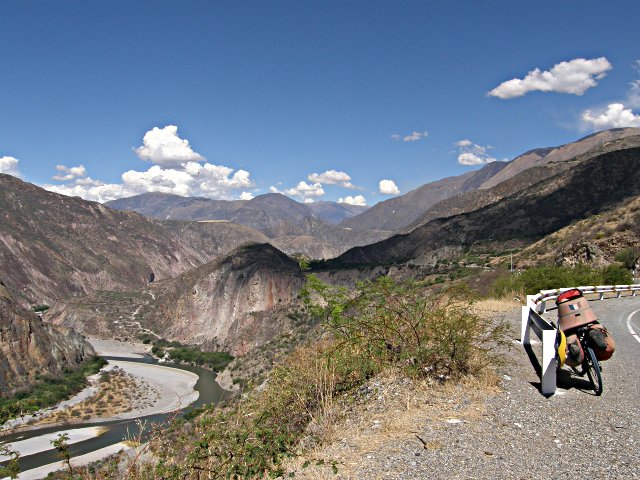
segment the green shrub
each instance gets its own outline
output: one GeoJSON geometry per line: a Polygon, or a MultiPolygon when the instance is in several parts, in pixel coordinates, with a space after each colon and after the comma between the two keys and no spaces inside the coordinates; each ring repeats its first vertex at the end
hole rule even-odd
{"type": "Polygon", "coordinates": [[[623,266],[630,270],[630,269],[634,268],[635,264],[640,260],[640,249],[636,247],[630,247],[622,250],[618,252],[615,256],[615,260],[623,264],[623,266]]]}
{"type": "Polygon", "coordinates": [[[181,347],[172,349],[168,352],[171,359],[180,362],[191,363],[197,365],[206,365],[216,372],[224,369],[234,358],[233,356],[226,352],[204,352],[194,347],[181,346],[181,347]]]}
{"type": "Polygon", "coordinates": [[[633,283],[633,277],[629,269],[621,265],[610,265],[605,267],[602,274],[603,284],[608,285],[629,285],[633,283]]]}
{"type": "Polygon", "coordinates": [[[327,286],[311,275],[306,295],[308,300],[314,296],[321,301],[309,304],[313,313],[324,318],[326,327],[336,340],[334,359],[337,369],[347,371],[356,382],[389,366],[401,368],[408,374],[422,376],[431,375],[458,376],[477,372],[496,359],[493,354],[495,347],[505,345],[508,328],[504,323],[493,323],[472,312],[473,299],[469,290],[461,287],[447,289],[437,294],[427,292],[418,282],[408,281],[398,283],[388,277],[381,276],[374,281],[359,283],[354,290],[327,286]]]}
{"type": "Polygon", "coordinates": [[[496,279],[491,289],[491,294],[498,298],[513,294],[520,295],[535,294],[542,290],[546,290],[571,287],[594,285],[629,284],[633,281],[631,273],[618,265],[612,265],[599,269],[595,269],[584,264],[580,264],[572,268],[568,267],[550,266],[533,267],[520,273],[508,273],[496,279]]]}
{"type": "Polygon", "coordinates": [[[72,396],[84,388],[87,384],[86,377],[98,373],[107,362],[102,357],[92,357],[79,366],[76,370],[67,372],[59,377],[45,377],[41,383],[29,389],[18,392],[11,398],[0,398],[0,425],[12,418],[29,413],[55,404],[72,396]]]}

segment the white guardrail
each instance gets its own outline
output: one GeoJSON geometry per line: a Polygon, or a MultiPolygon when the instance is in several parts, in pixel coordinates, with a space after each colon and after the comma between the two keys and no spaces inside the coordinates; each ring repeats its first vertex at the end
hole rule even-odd
{"type": "Polygon", "coordinates": [[[531,344],[530,333],[531,329],[542,342],[541,383],[541,392],[545,395],[554,395],[556,388],[556,372],[557,368],[556,357],[556,346],[557,328],[556,324],[547,321],[540,315],[546,311],[548,301],[553,301],[563,292],[576,288],[584,294],[597,294],[600,301],[605,299],[605,294],[612,293],[616,294],[614,298],[619,298],[624,292],[630,292],[633,297],[640,291],[640,285],[612,285],[610,286],[591,286],[575,287],[541,291],[535,295],[528,295],[526,305],[522,307],[522,318],[521,343],[526,346],[531,344]]]}

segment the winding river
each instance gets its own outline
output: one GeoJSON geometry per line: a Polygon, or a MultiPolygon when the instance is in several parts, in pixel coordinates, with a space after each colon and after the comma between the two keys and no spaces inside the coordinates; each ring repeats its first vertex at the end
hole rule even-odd
{"type": "MultiPolygon", "coordinates": [[[[67,431],[93,426],[108,428],[106,432],[97,437],[71,444],[68,449],[73,457],[86,454],[117,443],[128,438],[135,437],[139,432],[139,426],[137,420],[159,423],[167,420],[174,413],[164,413],[145,416],[123,420],[116,420],[105,422],[91,422],[62,426],[61,425],[28,431],[24,431],[5,436],[0,439],[4,444],[41,436],[48,433],[67,431]]],[[[182,365],[163,363],[162,366],[172,367],[192,372],[198,375],[198,380],[194,388],[199,394],[198,399],[191,405],[181,410],[181,413],[186,413],[205,404],[216,403],[226,397],[229,393],[218,385],[215,380],[217,374],[204,368],[182,365]]],[[[20,471],[22,472],[55,462],[59,461],[56,450],[51,449],[20,458],[20,471]]],[[[159,362],[147,355],[141,358],[132,358],[123,356],[113,357],[104,356],[105,359],[142,363],[156,364],[159,362]]]]}

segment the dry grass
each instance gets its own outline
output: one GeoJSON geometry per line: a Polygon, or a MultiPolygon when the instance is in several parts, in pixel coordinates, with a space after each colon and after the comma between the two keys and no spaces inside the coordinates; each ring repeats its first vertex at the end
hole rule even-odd
{"type": "Polygon", "coordinates": [[[485,400],[488,396],[498,392],[498,380],[495,374],[488,372],[482,376],[465,378],[457,384],[449,383],[442,384],[428,380],[410,381],[399,377],[390,371],[368,383],[374,389],[371,397],[361,402],[353,403],[348,397],[336,402],[336,408],[341,408],[345,413],[334,424],[330,435],[322,445],[305,452],[303,456],[291,460],[285,465],[286,471],[295,472],[295,478],[315,479],[338,478],[356,478],[355,473],[358,467],[366,463],[368,455],[383,456],[387,452],[400,448],[404,442],[414,442],[428,449],[441,449],[445,447],[439,442],[420,438],[421,426],[431,422],[441,428],[447,428],[447,420],[452,419],[473,423],[483,417],[485,400]],[[332,464],[337,466],[338,474],[334,476],[332,464]],[[304,462],[309,462],[308,466],[303,468],[304,462]],[[318,460],[324,461],[318,466],[318,460]]]}
{"type": "Polygon", "coordinates": [[[499,313],[504,313],[511,312],[519,308],[523,305],[522,294],[518,294],[518,292],[513,292],[512,294],[506,295],[502,298],[488,298],[480,300],[474,304],[473,309],[476,312],[481,315],[489,315],[499,313]]]}

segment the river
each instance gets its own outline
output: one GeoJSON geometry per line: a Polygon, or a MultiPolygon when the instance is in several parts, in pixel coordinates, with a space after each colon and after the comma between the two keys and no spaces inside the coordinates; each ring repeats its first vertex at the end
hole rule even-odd
{"type": "MultiPolygon", "coordinates": [[[[139,432],[138,420],[159,423],[166,421],[173,413],[165,413],[145,416],[124,420],[117,420],[106,422],[90,422],[65,426],[60,425],[52,427],[20,432],[2,437],[0,440],[5,443],[37,437],[50,432],[66,431],[93,426],[106,427],[108,430],[100,436],[69,445],[69,451],[73,457],[89,453],[107,446],[115,444],[125,439],[136,436],[139,432]]],[[[230,393],[222,388],[215,382],[216,374],[208,369],[191,366],[163,363],[162,366],[172,367],[196,373],[199,377],[194,388],[199,394],[198,399],[191,405],[181,410],[182,415],[202,405],[219,402],[230,393]]],[[[60,460],[55,450],[52,449],[26,456],[20,458],[20,471],[22,472],[58,461],[60,460]]],[[[131,358],[122,356],[114,357],[104,356],[108,360],[113,360],[157,364],[156,360],[146,354],[143,358],[131,358]]]]}

